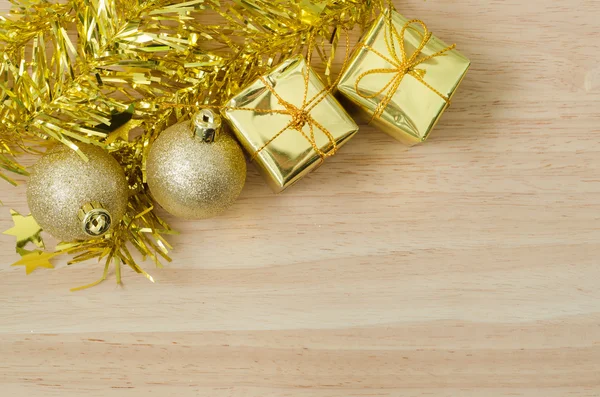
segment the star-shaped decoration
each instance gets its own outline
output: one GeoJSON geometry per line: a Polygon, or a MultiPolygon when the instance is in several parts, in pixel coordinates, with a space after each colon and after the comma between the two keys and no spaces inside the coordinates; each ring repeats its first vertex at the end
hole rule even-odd
{"type": "Polygon", "coordinates": [[[24,251],[20,252],[22,258],[10,266],[25,266],[26,274],[29,274],[38,268],[42,267],[51,269],[55,267],[48,261],[59,253],[53,252],[46,252],[39,250],[32,251],[24,251]]]}
{"type": "Polygon", "coordinates": [[[117,141],[118,138],[126,142],[129,142],[129,135],[130,131],[142,125],[143,121],[141,120],[133,120],[133,119],[118,127],[108,134],[106,141],[106,145],[110,145],[117,141]]]}
{"type": "Polygon", "coordinates": [[[25,247],[30,242],[41,248],[44,248],[44,243],[41,235],[42,229],[31,215],[23,216],[16,211],[11,209],[10,211],[14,225],[13,227],[3,232],[3,234],[15,236],[17,241],[16,242],[17,251],[25,247]]]}
{"type": "Polygon", "coordinates": [[[99,130],[107,134],[105,144],[109,146],[115,144],[118,140],[122,140],[124,142],[129,142],[130,138],[130,132],[134,129],[142,125],[142,120],[137,119],[133,119],[135,108],[132,103],[127,109],[121,112],[116,112],[110,115],[110,122],[96,126],[99,130]]]}

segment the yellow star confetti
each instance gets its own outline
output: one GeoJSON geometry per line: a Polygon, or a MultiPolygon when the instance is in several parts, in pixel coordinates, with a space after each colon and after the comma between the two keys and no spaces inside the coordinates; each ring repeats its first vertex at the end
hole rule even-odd
{"type": "Polygon", "coordinates": [[[117,128],[109,134],[106,140],[106,144],[109,145],[113,143],[118,139],[121,139],[126,142],[129,142],[129,135],[130,131],[142,125],[143,120],[139,120],[130,120],[121,126],[117,128]]]}
{"type": "Polygon", "coordinates": [[[10,210],[14,226],[2,233],[6,235],[11,235],[16,237],[16,244],[17,252],[24,247],[30,242],[41,248],[44,248],[44,243],[40,234],[42,229],[31,215],[23,216],[13,209],[10,210]]]}
{"type": "Polygon", "coordinates": [[[42,267],[51,269],[55,267],[48,261],[59,253],[53,252],[50,253],[38,250],[28,251],[24,254],[20,260],[10,266],[25,266],[26,274],[29,274],[38,268],[42,267]]]}

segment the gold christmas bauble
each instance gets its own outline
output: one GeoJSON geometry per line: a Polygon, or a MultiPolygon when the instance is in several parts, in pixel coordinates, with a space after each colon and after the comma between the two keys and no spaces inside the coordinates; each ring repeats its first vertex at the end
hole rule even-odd
{"type": "Polygon", "coordinates": [[[181,122],[164,130],[154,143],[148,155],[146,167],[148,186],[153,197],[166,211],[178,217],[201,219],[209,218],[219,214],[232,205],[242,191],[246,176],[246,163],[242,150],[232,137],[220,131],[220,117],[210,110],[203,110],[192,117],[192,120],[181,122]]]}
{"type": "Polygon", "coordinates": [[[99,237],[108,232],[120,221],[126,211],[129,191],[127,181],[121,166],[110,154],[101,148],[86,144],[78,144],[79,148],[88,158],[87,162],[73,150],[63,145],[57,146],[47,152],[32,168],[27,189],[27,199],[33,217],[43,229],[62,241],[82,240],[99,237]]]}

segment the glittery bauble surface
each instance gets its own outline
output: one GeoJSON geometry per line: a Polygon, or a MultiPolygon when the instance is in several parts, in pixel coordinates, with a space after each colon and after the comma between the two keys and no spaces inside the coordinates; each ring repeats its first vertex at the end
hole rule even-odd
{"type": "Polygon", "coordinates": [[[103,149],[92,145],[78,144],[81,150],[88,158],[87,163],[74,151],[63,145],[57,146],[46,153],[32,168],[27,190],[27,198],[32,215],[43,229],[62,241],[83,240],[91,238],[83,231],[82,222],[78,216],[79,208],[91,202],[98,202],[110,214],[113,226],[119,222],[125,213],[128,199],[128,185],[123,170],[117,161],[103,149]]]}
{"type": "Polygon", "coordinates": [[[186,218],[203,219],[216,216],[232,205],[242,191],[246,176],[246,163],[242,150],[233,138],[221,132],[212,143],[203,142],[201,138],[193,136],[189,120],[174,125],[162,132],[151,148],[146,165],[148,184],[153,197],[163,208],[173,215],[186,218]]]}

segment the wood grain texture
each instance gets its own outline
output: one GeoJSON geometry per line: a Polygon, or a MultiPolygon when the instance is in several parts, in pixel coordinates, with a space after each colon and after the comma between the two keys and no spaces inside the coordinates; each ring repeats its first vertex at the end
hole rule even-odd
{"type": "MultiPolygon", "coordinates": [[[[273,196],[252,167],[242,197],[232,210],[217,219],[200,222],[171,220],[183,234],[174,238],[174,262],[162,270],[152,270],[156,285],[125,270],[125,287],[116,287],[112,280],[85,292],[71,293],[67,289],[94,280],[101,270],[93,264],[37,271],[30,275],[8,265],[16,260],[11,236],[0,236],[0,388],[2,396],[186,396],[309,397],[388,396],[474,397],[521,396],[535,397],[600,396],[600,42],[599,1],[495,0],[404,0],[396,4],[405,15],[424,19],[437,36],[456,43],[474,65],[429,142],[410,150],[368,126],[323,167],[281,196],[273,196]]],[[[12,189],[2,184],[0,197],[5,205],[0,221],[1,231],[11,226],[7,207],[27,211],[23,188],[12,189]]]]}

